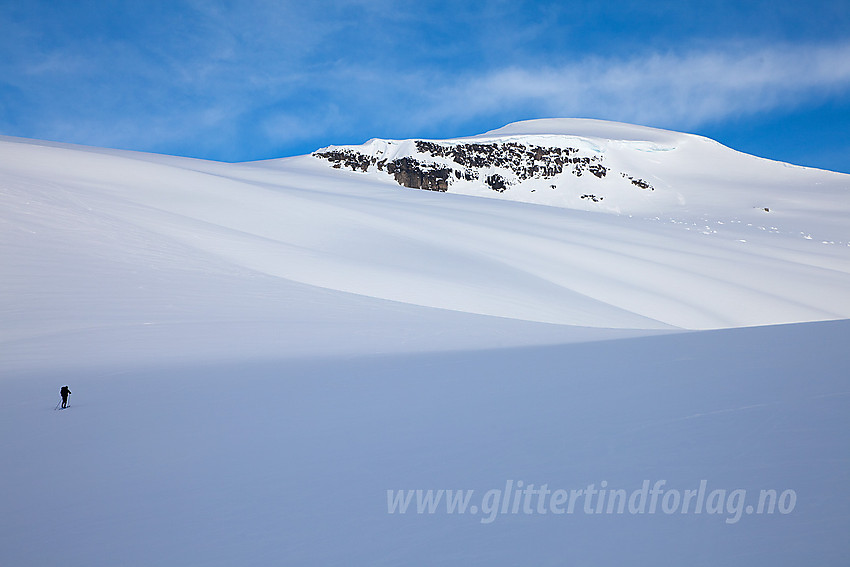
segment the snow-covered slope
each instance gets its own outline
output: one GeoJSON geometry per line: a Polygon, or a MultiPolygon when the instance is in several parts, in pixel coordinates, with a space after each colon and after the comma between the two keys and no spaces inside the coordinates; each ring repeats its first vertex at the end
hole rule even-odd
{"type": "Polygon", "coordinates": [[[849,510],[845,499],[850,362],[846,341],[850,318],[850,176],[762,161],[695,136],[599,121],[551,120],[518,123],[475,137],[456,140],[385,141],[321,150],[332,155],[230,164],[0,137],[0,459],[0,565],[462,564],[725,565],[840,564],[846,557],[849,510]],[[654,515],[507,513],[485,525],[480,514],[388,514],[387,489],[475,489],[478,496],[511,480],[571,490],[605,483],[630,491],[665,478],[672,489],[693,489],[706,479],[712,489],[796,490],[796,510],[753,516],[729,500],[718,513],[654,515]],[[416,170],[451,170],[443,192],[401,187],[387,164],[406,159],[394,171],[410,184],[416,170]],[[51,412],[63,383],[73,390],[70,410],[51,412]]]}
{"type": "MultiPolygon", "coordinates": [[[[30,143],[7,139],[2,142],[6,281],[5,302],[15,306],[6,333],[38,335],[30,326],[44,325],[53,332],[80,324],[99,325],[97,313],[134,298],[160,302],[160,294],[143,294],[150,272],[166,280],[174,269],[202,287],[230,278],[226,285],[265,281],[275,289],[297,285],[412,305],[525,321],[607,328],[714,328],[843,318],[850,315],[850,222],[850,176],[788,166],[740,154],[698,137],[602,123],[601,134],[620,134],[616,140],[585,137],[599,122],[539,121],[514,125],[474,140],[553,147],[579,147],[610,170],[604,178],[564,171],[548,191],[583,210],[516,202],[545,191],[549,178],[537,192],[521,184],[501,192],[476,188],[501,199],[480,199],[458,194],[407,190],[382,171],[359,173],[331,168],[326,160],[308,156],[249,164],[225,164],[159,156],[30,143]],[[51,273],[88,283],[97,269],[86,264],[107,259],[107,279],[121,280],[121,286],[64,285],[51,273]],[[32,309],[47,310],[62,324],[32,323],[32,309]],[[654,190],[641,189],[617,172],[650,181],[654,190]],[[576,124],[582,136],[562,135],[576,124]],[[605,200],[580,199],[591,191],[605,200]],[[550,124],[555,134],[536,134],[550,124]]],[[[174,299],[152,308],[144,324],[170,320],[184,303],[174,299]]],[[[399,153],[414,142],[370,142],[364,148],[395,147],[399,153]]],[[[262,301],[258,310],[270,313],[270,303],[262,301]]]]}
{"type": "MultiPolygon", "coordinates": [[[[846,493],[850,419],[848,324],[844,321],[704,332],[548,347],[354,357],[314,356],[243,360],[115,362],[107,367],[4,373],[0,412],[0,562],[21,567],[302,565],[399,566],[443,565],[750,566],[844,565],[847,556],[850,509],[846,493]],[[527,514],[519,496],[505,492],[521,505],[482,524],[485,493],[504,489],[508,480],[554,491],[600,489],[635,491],[665,481],[654,512],[595,513],[597,494],[587,514],[581,498],[572,513],[554,514],[547,501],[541,514],[534,496],[527,514]],[[447,513],[445,496],[432,513],[417,514],[415,497],[407,513],[388,513],[387,490],[474,490],[465,513],[447,513]],[[797,501],[790,513],[746,513],[746,505],[757,509],[760,490],[795,491],[797,501]],[[679,512],[685,490],[697,491],[703,480],[708,492],[725,491],[719,505],[679,512]],[[52,412],[63,382],[71,386],[71,409],[52,412]],[[662,511],[666,493],[680,498],[674,514],[662,511]]],[[[101,334],[100,349],[126,348],[108,334],[101,334]]],[[[386,322],[368,321],[366,329],[386,322]]]]}

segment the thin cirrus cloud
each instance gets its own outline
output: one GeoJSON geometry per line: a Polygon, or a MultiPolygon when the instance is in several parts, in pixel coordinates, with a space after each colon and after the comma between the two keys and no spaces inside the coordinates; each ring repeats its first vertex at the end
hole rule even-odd
{"type": "MultiPolygon", "coordinates": [[[[413,137],[452,132],[479,133],[516,120],[550,116],[599,118],[681,130],[692,130],[733,119],[814,106],[841,97],[850,90],[850,42],[830,44],[756,46],[735,44],[681,52],[649,52],[628,58],[589,56],[562,65],[532,66],[519,64],[477,72],[428,67],[400,70],[391,66],[381,69],[364,65],[347,65],[300,77],[304,87],[310,85],[316,104],[293,113],[285,103],[278,105],[275,113],[264,120],[262,135],[283,145],[300,142],[335,143],[347,138],[351,144],[360,137],[413,137]]],[[[315,149],[305,145],[300,151],[315,149]]]]}
{"type": "MultiPolygon", "coordinates": [[[[284,2],[230,3],[193,2],[193,10],[148,14],[142,8],[103,19],[71,8],[60,14],[29,8],[31,20],[0,15],[0,27],[8,31],[0,46],[10,56],[0,59],[0,133],[230,160],[253,159],[309,152],[327,143],[353,143],[373,137],[448,136],[479,133],[517,120],[550,116],[601,118],[681,130],[696,130],[728,120],[816,107],[824,101],[846,101],[850,86],[850,41],[805,40],[800,43],[769,43],[765,40],[673,39],[630,55],[620,55],[633,44],[609,34],[606,52],[589,53],[584,42],[552,47],[533,39],[560,30],[509,21],[517,33],[503,34],[495,49],[490,40],[496,28],[471,27],[468,34],[438,34],[447,23],[424,8],[393,11],[364,0],[348,0],[327,9],[307,3],[284,2]],[[69,28],[64,19],[78,22],[69,28]]],[[[499,23],[523,11],[506,2],[505,13],[486,21],[499,23]]]]}
{"type": "Polygon", "coordinates": [[[847,91],[850,86],[850,42],[836,45],[784,46],[755,48],[744,46],[722,50],[692,51],[683,54],[653,53],[628,59],[590,58],[558,66],[532,68],[515,66],[467,76],[456,80],[448,79],[431,96],[431,103],[418,117],[423,122],[443,121],[464,122],[475,117],[517,112],[559,116],[589,116],[675,128],[694,127],[732,117],[815,103],[847,91]]]}

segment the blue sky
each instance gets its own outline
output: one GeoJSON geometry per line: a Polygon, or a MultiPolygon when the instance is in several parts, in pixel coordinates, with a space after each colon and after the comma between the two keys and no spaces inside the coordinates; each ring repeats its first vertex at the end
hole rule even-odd
{"type": "Polygon", "coordinates": [[[361,143],[369,138],[450,137],[480,133],[517,120],[555,116],[601,118],[698,133],[750,154],[850,173],[850,3],[846,1],[633,1],[581,2],[381,0],[299,1],[89,1],[0,0],[0,130],[2,134],[232,161],[299,155],[329,144],[361,143]]]}

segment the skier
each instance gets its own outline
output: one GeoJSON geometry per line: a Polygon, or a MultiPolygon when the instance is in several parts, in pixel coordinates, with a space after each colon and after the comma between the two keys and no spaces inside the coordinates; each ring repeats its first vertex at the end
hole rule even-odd
{"type": "Polygon", "coordinates": [[[62,398],[62,406],[61,406],[63,409],[67,407],[68,401],[68,397],[71,393],[70,388],[66,385],[61,388],[60,393],[60,394],[62,398]]]}

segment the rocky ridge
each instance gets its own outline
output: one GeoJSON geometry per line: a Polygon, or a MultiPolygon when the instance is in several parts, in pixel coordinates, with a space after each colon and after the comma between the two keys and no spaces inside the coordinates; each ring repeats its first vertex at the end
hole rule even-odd
{"type": "MultiPolygon", "coordinates": [[[[363,172],[376,172],[388,174],[403,187],[445,192],[455,183],[476,183],[500,194],[529,180],[553,180],[552,189],[569,182],[569,178],[588,178],[602,180],[615,170],[606,164],[605,155],[574,147],[550,146],[506,140],[458,141],[439,141],[411,140],[407,152],[401,151],[404,142],[374,140],[362,146],[328,147],[313,153],[314,157],[327,161],[335,168],[363,172]]],[[[640,191],[655,191],[649,182],[623,171],[614,173],[640,191]]],[[[598,202],[604,197],[584,193],[580,198],[598,202]]]]}

